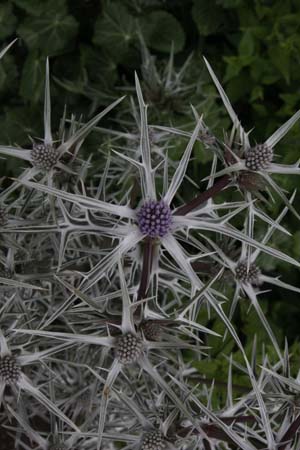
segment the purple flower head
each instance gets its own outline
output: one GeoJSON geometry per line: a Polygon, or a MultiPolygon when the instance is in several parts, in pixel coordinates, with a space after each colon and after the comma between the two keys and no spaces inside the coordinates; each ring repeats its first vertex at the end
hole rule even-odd
{"type": "Polygon", "coordinates": [[[139,210],[137,214],[137,219],[139,227],[142,233],[152,238],[163,237],[169,232],[172,221],[172,214],[170,209],[168,205],[163,201],[157,201],[151,200],[146,202],[139,210]]]}

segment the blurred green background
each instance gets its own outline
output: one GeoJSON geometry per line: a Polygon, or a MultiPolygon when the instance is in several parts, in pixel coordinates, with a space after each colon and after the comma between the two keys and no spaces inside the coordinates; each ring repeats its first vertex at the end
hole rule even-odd
{"type": "MultiPolygon", "coordinates": [[[[150,106],[151,123],[182,126],[191,131],[194,120],[188,105],[193,104],[209,123],[220,135],[230,124],[203,63],[202,55],[206,56],[221,81],[246,129],[254,129],[251,134],[254,143],[265,139],[300,107],[300,0],[154,0],[124,0],[120,1],[80,0],[11,0],[0,3],[0,37],[3,47],[17,36],[18,41],[2,60],[0,68],[0,142],[30,148],[30,138],[43,137],[43,101],[45,58],[50,57],[52,112],[53,129],[57,129],[65,106],[68,114],[74,113],[86,120],[133,86],[135,69],[141,77],[144,94],[150,106]],[[147,67],[142,72],[141,65],[145,63],[145,47],[156,58],[155,63],[160,73],[167,67],[173,45],[175,73],[179,73],[187,58],[191,58],[178,89],[166,93],[156,86],[147,67]],[[145,45],[144,51],[141,36],[145,45]]],[[[287,334],[290,344],[297,343],[299,337],[300,299],[298,294],[276,289],[265,294],[262,304],[272,325],[283,336],[287,334]]],[[[299,221],[289,213],[284,223],[292,234],[291,238],[280,235],[278,243],[274,237],[272,244],[296,258],[300,258],[300,240],[299,221]]],[[[300,127],[298,123],[276,149],[277,162],[292,163],[300,157],[300,127]]],[[[283,264],[267,261],[265,270],[272,275],[280,273],[285,281],[299,286],[299,271],[283,264]]],[[[6,160],[0,159],[0,176],[12,176],[25,164],[14,159],[6,160]]],[[[128,101],[100,125],[120,129],[120,121],[128,112],[128,101]]],[[[208,157],[202,152],[189,170],[203,174],[208,173],[208,157]]],[[[278,178],[280,185],[290,191],[299,186],[299,177],[285,176],[278,178]]],[[[104,144],[108,137],[96,132],[90,140],[91,149],[104,144]]],[[[272,213],[273,218],[280,210],[280,205],[275,202],[272,213]]],[[[243,323],[246,331],[249,324],[243,323]]]]}

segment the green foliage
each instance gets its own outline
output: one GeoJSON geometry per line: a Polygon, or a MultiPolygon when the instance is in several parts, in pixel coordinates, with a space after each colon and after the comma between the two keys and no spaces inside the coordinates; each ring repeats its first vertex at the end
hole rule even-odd
{"type": "Polygon", "coordinates": [[[136,26],[134,18],[123,4],[118,2],[111,2],[101,16],[97,20],[95,26],[95,32],[93,42],[103,48],[107,49],[108,53],[118,62],[123,60],[126,56],[131,44],[136,38],[136,26]]]}
{"type": "Polygon", "coordinates": [[[214,2],[208,2],[204,0],[195,0],[192,10],[192,15],[195,22],[197,26],[199,34],[203,36],[207,36],[212,34],[218,31],[221,25],[224,18],[221,8],[215,5],[214,2]]]}
{"type": "Polygon", "coordinates": [[[15,29],[15,25],[17,20],[15,15],[13,14],[12,9],[12,5],[8,3],[0,5],[0,39],[5,39],[5,38],[13,33],[15,29]]]}
{"type": "Polygon", "coordinates": [[[141,22],[141,28],[147,45],[152,49],[162,52],[169,53],[171,45],[173,44],[175,53],[183,49],[185,41],[185,34],[179,22],[169,13],[162,11],[155,11],[146,16],[141,22]]]}
{"type": "Polygon", "coordinates": [[[76,34],[78,25],[75,19],[70,15],[66,14],[66,9],[64,6],[61,10],[48,12],[40,17],[28,17],[18,29],[18,33],[28,46],[30,50],[34,50],[39,49],[43,55],[47,55],[51,56],[57,54],[64,49],[69,42],[76,34]]]}

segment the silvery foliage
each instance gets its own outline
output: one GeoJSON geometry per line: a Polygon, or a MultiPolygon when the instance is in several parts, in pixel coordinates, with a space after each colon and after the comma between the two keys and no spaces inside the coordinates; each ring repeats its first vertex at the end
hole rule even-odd
{"type": "Polygon", "coordinates": [[[6,437],[19,449],[126,449],[130,450],[197,449],[296,449],[299,445],[296,435],[299,425],[299,401],[300,381],[290,377],[288,348],[281,349],[259,303],[264,283],[299,292],[297,288],[265,273],[259,262],[261,254],[296,266],[300,263],[269,243],[274,233],[288,233],[280,222],[289,211],[299,215],[293,206],[294,193],[289,199],[271,178],[272,173],[299,174],[298,164],[284,166],[273,162],[273,148],[299,118],[299,112],[262,144],[252,146],[211,67],[207,65],[233,123],[231,136],[222,143],[214,136],[194,108],[196,124],[192,134],[166,127],[148,127],[147,112],[139,80],[136,75],[139,141],[127,139],[130,134],[115,130],[116,146],[103,165],[98,161],[97,177],[89,177],[89,171],[94,169],[91,158],[85,160],[81,150],[85,139],[101,119],[123,99],[118,100],[85,124],[63,118],[55,139],[51,124],[49,65],[47,60],[46,70],[44,122],[45,134],[41,141],[33,140],[32,150],[0,145],[0,154],[28,161],[28,167],[0,193],[0,290],[0,386],[1,420],[6,437]],[[224,337],[199,323],[198,316],[205,313],[223,323],[226,335],[232,339],[243,357],[243,365],[229,358],[226,401],[218,406],[211,401],[218,383],[200,376],[191,361],[206,361],[211,351],[205,344],[206,336],[224,337]],[[265,352],[262,361],[257,361],[255,340],[250,361],[231,320],[237,304],[246,297],[254,308],[276,351],[277,362],[271,363],[265,352]],[[199,139],[212,155],[212,164],[205,191],[183,205],[180,188],[183,182],[198,185],[185,174],[195,145],[199,139]],[[259,198],[256,177],[263,180],[278,193],[283,202],[282,210],[277,218],[270,217],[253,199],[259,198]],[[169,158],[171,133],[188,137],[188,142],[179,162],[169,158]],[[236,399],[233,393],[232,372],[234,367],[249,377],[249,387],[236,399]],[[215,202],[216,194],[238,188],[240,199],[234,202],[215,202]],[[259,221],[266,234],[258,239],[255,224],[259,221]]]}

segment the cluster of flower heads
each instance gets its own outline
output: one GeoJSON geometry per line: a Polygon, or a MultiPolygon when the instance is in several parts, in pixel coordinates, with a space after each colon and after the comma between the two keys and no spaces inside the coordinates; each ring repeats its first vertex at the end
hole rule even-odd
{"type": "Polygon", "coordinates": [[[29,166],[0,192],[0,434],[5,449],[68,450],[144,450],[241,449],[296,450],[299,446],[299,378],[291,379],[288,349],[282,349],[260,305],[261,285],[268,284],[299,293],[298,288],[264,272],[260,267],[260,254],[299,267],[299,262],[269,243],[274,233],[288,233],[281,223],[287,213],[298,214],[293,205],[295,192],[289,199],[271,177],[272,173],[299,174],[298,163],[288,166],[275,164],[273,148],[300,117],[299,111],[262,144],[252,146],[211,67],[207,66],[233,122],[231,137],[222,142],[214,136],[193,108],[196,124],[192,133],[162,126],[148,126],[147,110],[139,80],[136,75],[136,92],[139,110],[138,123],[131,126],[140,133],[140,141],[128,144],[128,133],[113,129],[117,144],[104,164],[97,160],[99,184],[96,177],[89,177],[89,170],[94,170],[92,158],[84,159],[84,139],[96,128],[99,121],[124,99],[117,100],[85,124],[64,116],[58,134],[51,129],[49,65],[47,60],[45,89],[44,136],[42,140],[33,139],[32,149],[0,145],[0,155],[24,159],[29,166]],[[229,357],[226,399],[211,400],[224,380],[207,378],[196,369],[197,365],[210,360],[211,348],[207,345],[211,337],[222,341],[223,336],[210,327],[212,317],[215,323],[222,322],[228,339],[232,341],[242,357],[242,364],[229,357]],[[254,340],[251,361],[234,326],[234,311],[240,299],[246,299],[254,310],[276,355],[273,363],[265,352],[258,362],[254,340]],[[197,195],[189,196],[199,185],[186,174],[196,141],[200,141],[212,155],[212,165],[206,188],[197,195]],[[283,204],[278,217],[268,216],[258,198],[256,176],[279,195],[283,204]],[[172,133],[187,141],[180,162],[167,156],[172,144],[172,133]],[[248,387],[236,394],[232,374],[235,369],[248,376],[248,387]],[[237,188],[241,195],[236,201],[215,202],[215,197],[237,188]],[[265,233],[257,238],[255,225],[258,221],[265,233]]]}

